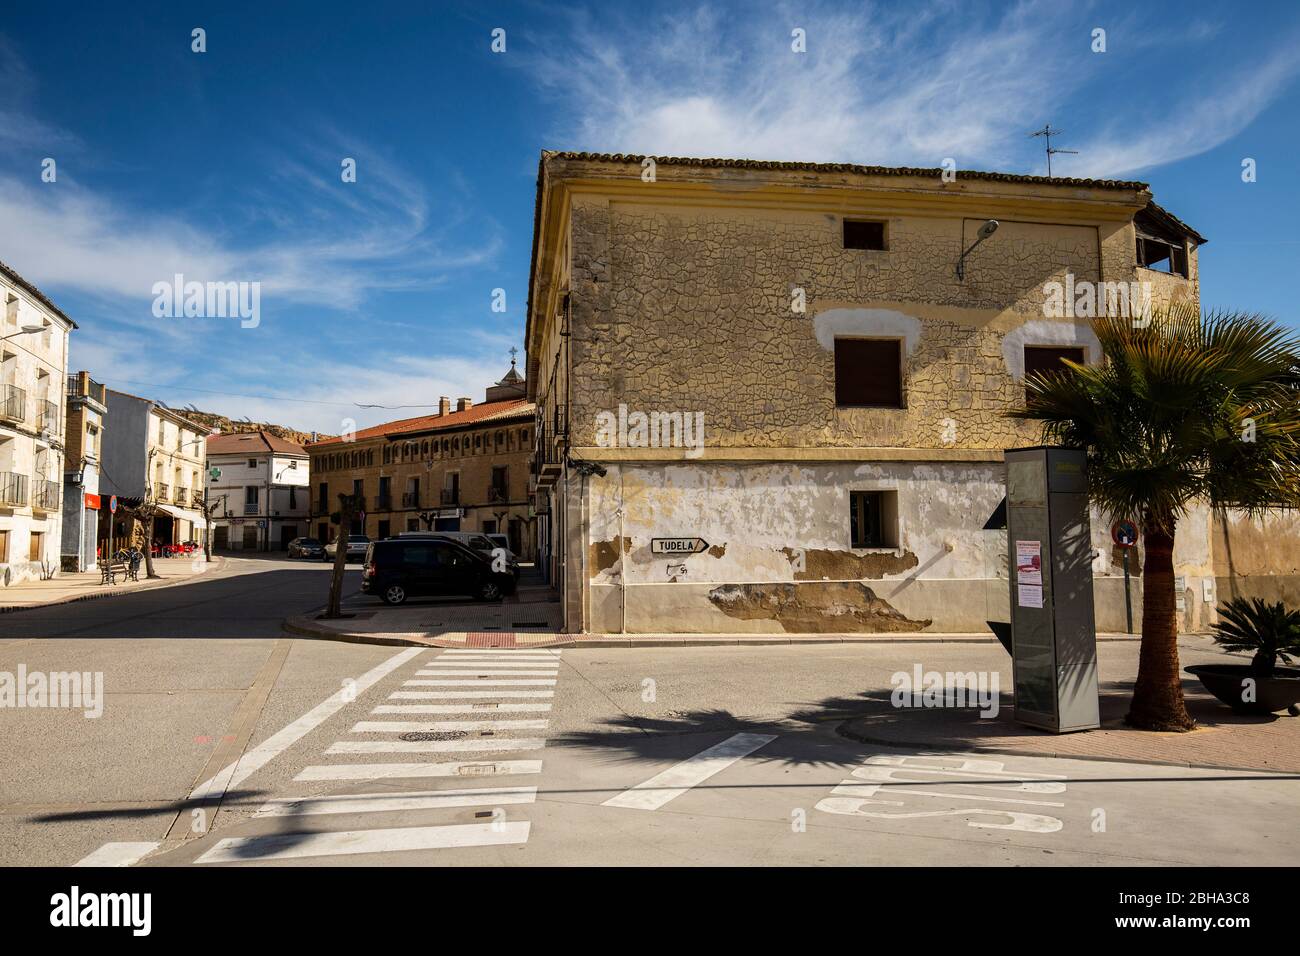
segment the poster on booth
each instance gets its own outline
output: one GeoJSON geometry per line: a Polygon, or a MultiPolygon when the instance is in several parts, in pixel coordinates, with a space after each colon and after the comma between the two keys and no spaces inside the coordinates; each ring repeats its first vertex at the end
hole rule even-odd
{"type": "Polygon", "coordinates": [[[1017,602],[1020,607],[1043,608],[1041,542],[1036,540],[1016,540],[1015,545],[1016,575],[1017,581],[1017,602]]]}

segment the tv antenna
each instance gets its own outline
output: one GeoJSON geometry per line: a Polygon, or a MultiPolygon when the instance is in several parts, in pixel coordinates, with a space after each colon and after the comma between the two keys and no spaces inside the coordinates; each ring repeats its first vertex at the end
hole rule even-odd
{"type": "Polygon", "coordinates": [[[1078,154],[1077,150],[1059,149],[1051,147],[1051,137],[1060,135],[1065,131],[1058,129],[1054,129],[1047,123],[1042,130],[1035,131],[1027,135],[1034,137],[1044,137],[1046,143],[1047,175],[1049,179],[1052,175],[1051,164],[1052,155],[1060,153],[1065,154],[1078,154]]]}

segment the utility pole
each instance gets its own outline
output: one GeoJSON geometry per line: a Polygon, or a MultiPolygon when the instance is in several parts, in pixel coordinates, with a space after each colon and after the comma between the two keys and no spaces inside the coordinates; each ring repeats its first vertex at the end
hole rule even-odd
{"type": "Polygon", "coordinates": [[[1048,178],[1052,177],[1051,159],[1053,154],[1079,154],[1076,150],[1059,149],[1051,147],[1051,137],[1062,135],[1063,130],[1051,128],[1050,124],[1045,124],[1044,129],[1027,134],[1032,137],[1044,137],[1046,145],[1047,173],[1048,178]]]}

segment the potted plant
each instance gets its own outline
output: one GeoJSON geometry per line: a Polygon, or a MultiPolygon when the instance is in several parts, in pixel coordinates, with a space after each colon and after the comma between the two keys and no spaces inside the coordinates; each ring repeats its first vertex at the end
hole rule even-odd
{"type": "Polygon", "coordinates": [[[1293,655],[1300,656],[1300,610],[1287,610],[1283,603],[1268,604],[1258,597],[1251,601],[1236,597],[1219,608],[1220,621],[1211,626],[1215,642],[1229,652],[1254,652],[1251,664],[1215,664],[1188,666],[1184,670],[1195,675],[1215,697],[1242,713],[1269,714],[1286,709],[1293,715],[1300,715],[1300,669],[1277,666],[1279,661],[1289,664],[1293,655]]]}

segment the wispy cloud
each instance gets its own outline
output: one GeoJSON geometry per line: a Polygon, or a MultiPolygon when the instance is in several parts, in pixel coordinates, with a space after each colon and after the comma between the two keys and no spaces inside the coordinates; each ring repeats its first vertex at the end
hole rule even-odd
{"type": "MultiPolygon", "coordinates": [[[[700,6],[686,15],[671,10],[638,24],[617,22],[614,14],[574,14],[563,33],[548,38],[526,62],[535,77],[564,107],[564,119],[552,130],[559,146],[631,153],[936,166],[950,156],[963,168],[1035,169],[1042,161],[1025,133],[1048,119],[1070,115],[1076,145],[1088,159],[1070,172],[1113,176],[1181,159],[1219,144],[1246,126],[1291,83],[1300,62],[1300,47],[1281,41],[1235,77],[1231,66],[1206,56],[1199,66],[1213,81],[1188,84],[1186,103],[1164,97],[1160,113],[1170,121],[1152,123],[1147,97],[1106,95],[1103,113],[1096,93],[1120,69],[1142,67],[1133,57],[1101,60],[1089,52],[1086,20],[1072,20],[1058,4],[1023,2],[1007,8],[971,4],[810,6],[746,9],[700,6]],[[806,30],[807,53],[792,52],[791,30],[806,30]]],[[[1112,38],[1128,52],[1156,47],[1166,53],[1213,40],[1221,27],[1202,20],[1168,26],[1125,19],[1112,38]]]]}

